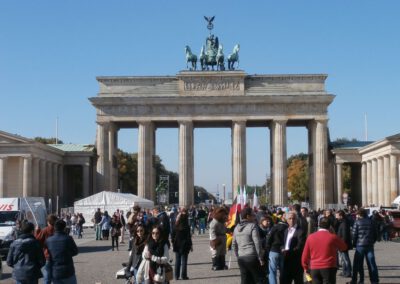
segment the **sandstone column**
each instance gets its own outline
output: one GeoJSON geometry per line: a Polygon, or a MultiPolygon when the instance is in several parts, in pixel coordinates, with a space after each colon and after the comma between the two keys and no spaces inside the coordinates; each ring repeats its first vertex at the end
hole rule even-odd
{"type": "Polygon", "coordinates": [[[288,196],[287,195],[287,159],[286,136],[286,126],[287,120],[274,120],[271,125],[272,155],[272,181],[273,197],[273,201],[275,205],[286,205],[288,196]]]}
{"type": "Polygon", "coordinates": [[[179,206],[186,206],[194,204],[194,156],[193,121],[179,121],[179,206]]]}
{"type": "Polygon", "coordinates": [[[398,184],[399,180],[397,179],[399,178],[398,173],[398,161],[397,156],[392,154],[393,155],[390,155],[390,197],[390,202],[391,202],[397,197],[399,193],[398,188],[398,184]]]}
{"type": "Polygon", "coordinates": [[[7,157],[0,157],[0,198],[5,197],[7,193],[7,170],[6,172],[7,166],[7,157]]]}
{"type": "Polygon", "coordinates": [[[46,200],[46,161],[41,159],[39,163],[40,165],[40,179],[39,183],[40,185],[39,192],[39,196],[45,198],[46,200]]]}
{"type": "Polygon", "coordinates": [[[315,208],[315,194],[314,173],[314,156],[315,134],[315,122],[310,120],[307,126],[308,132],[308,167],[309,183],[308,181],[309,186],[309,190],[308,194],[309,198],[309,203],[311,207],[311,208],[315,208]]]}
{"type": "Polygon", "coordinates": [[[138,137],[138,196],[153,200],[154,200],[154,193],[155,189],[153,157],[154,157],[154,145],[155,141],[154,124],[150,121],[138,121],[139,126],[138,137]]]}
{"type": "Polygon", "coordinates": [[[58,195],[59,195],[58,180],[59,175],[58,174],[58,165],[57,163],[53,163],[53,170],[52,168],[53,176],[53,189],[52,191],[55,202],[58,195]]]}
{"type": "Polygon", "coordinates": [[[383,157],[379,157],[378,160],[378,167],[377,171],[378,171],[377,177],[378,181],[378,206],[382,206],[384,203],[384,176],[383,172],[384,168],[383,161],[383,157]]]}
{"type": "Polygon", "coordinates": [[[32,158],[27,156],[28,157],[23,157],[23,184],[22,197],[27,197],[32,195],[32,158]]]}
{"type": "Polygon", "coordinates": [[[65,196],[64,191],[64,167],[61,163],[59,166],[58,164],[58,184],[59,200],[59,204],[60,208],[64,207],[65,202],[66,204],[64,197],[65,196]]]}
{"type": "Polygon", "coordinates": [[[383,169],[384,175],[384,182],[383,191],[384,201],[383,205],[386,206],[390,206],[393,200],[390,200],[390,158],[387,154],[385,157],[384,155],[384,171],[383,169]]]}
{"type": "Polygon", "coordinates": [[[99,191],[110,190],[109,186],[110,184],[110,174],[109,151],[109,147],[108,143],[109,143],[108,135],[109,123],[98,123],[97,128],[96,145],[98,158],[97,163],[97,176],[96,178],[99,191]]]}
{"type": "Polygon", "coordinates": [[[233,199],[237,196],[237,188],[238,186],[242,187],[246,185],[246,125],[246,121],[233,121],[232,128],[232,185],[234,194],[233,199]]]}
{"type": "Polygon", "coordinates": [[[313,153],[314,153],[314,163],[315,197],[315,209],[321,208],[325,208],[328,200],[327,191],[327,168],[328,152],[328,148],[327,141],[328,143],[327,130],[327,120],[315,120],[315,145],[313,153]]]}
{"type": "Polygon", "coordinates": [[[362,162],[361,174],[362,190],[362,207],[367,206],[368,202],[368,195],[367,178],[367,166],[366,162],[362,162]]]}
{"type": "Polygon", "coordinates": [[[377,165],[378,163],[376,159],[373,159],[372,162],[372,181],[371,179],[372,185],[372,203],[376,206],[380,205],[379,204],[378,191],[378,180],[377,176],[378,172],[377,165]]]}
{"type": "MultiPolygon", "coordinates": [[[[52,204],[53,208],[51,209],[54,209],[54,201],[52,191],[53,183],[52,181],[53,177],[52,166],[52,162],[48,161],[47,163],[46,161],[46,197],[52,199],[52,204]]],[[[54,212],[53,210],[52,212],[54,212]]]]}
{"type": "Polygon", "coordinates": [[[40,191],[39,193],[40,187],[40,159],[38,158],[33,158],[32,161],[32,196],[36,196],[34,197],[40,196],[40,191]]]}
{"type": "Polygon", "coordinates": [[[83,183],[83,196],[84,198],[89,196],[90,180],[90,170],[89,163],[85,163],[82,165],[83,183]]]}
{"type": "Polygon", "coordinates": [[[109,169],[110,171],[109,176],[110,180],[109,189],[111,191],[117,191],[118,185],[118,172],[117,151],[117,141],[118,131],[116,126],[114,123],[110,123],[108,134],[109,146],[109,169]]]}
{"type": "Polygon", "coordinates": [[[342,163],[336,163],[336,175],[337,179],[336,183],[337,189],[337,198],[338,202],[336,203],[342,204],[343,185],[342,172],[342,163]]]}
{"type": "Polygon", "coordinates": [[[370,160],[368,161],[367,162],[367,201],[366,205],[369,206],[372,204],[373,204],[373,197],[372,180],[372,161],[370,160]]]}

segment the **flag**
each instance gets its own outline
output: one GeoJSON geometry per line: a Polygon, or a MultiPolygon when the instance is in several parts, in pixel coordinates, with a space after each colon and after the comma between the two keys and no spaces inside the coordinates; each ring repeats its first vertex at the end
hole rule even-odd
{"type": "Polygon", "coordinates": [[[242,198],[242,191],[239,185],[238,184],[237,191],[237,195],[234,202],[233,201],[232,206],[233,204],[237,204],[239,207],[239,213],[241,209],[242,200],[241,202],[242,198]]]}
{"type": "Polygon", "coordinates": [[[241,206],[238,202],[239,194],[235,199],[230,209],[228,217],[228,221],[225,224],[226,228],[231,229],[239,222],[238,215],[239,214],[241,210],[241,206]]]}
{"type": "Polygon", "coordinates": [[[258,209],[259,207],[259,203],[258,198],[256,193],[256,189],[254,192],[253,201],[253,207],[254,209],[258,209]]]}
{"type": "Polygon", "coordinates": [[[246,206],[247,202],[247,197],[246,186],[244,186],[243,195],[243,207],[246,206]]]}
{"type": "Polygon", "coordinates": [[[240,203],[242,209],[243,208],[244,208],[245,203],[244,201],[244,197],[243,193],[244,195],[243,189],[244,188],[240,187],[240,195],[238,203],[240,203]]]}

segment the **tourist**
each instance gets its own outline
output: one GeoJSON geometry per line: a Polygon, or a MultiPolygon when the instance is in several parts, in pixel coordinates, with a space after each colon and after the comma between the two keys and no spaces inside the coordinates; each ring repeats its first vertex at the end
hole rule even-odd
{"type": "Polygon", "coordinates": [[[125,232],[126,224],[125,218],[123,213],[125,212],[122,209],[120,212],[120,221],[121,225],[120,232],[120,244],[123,244],[124,242],[124,236],[125,232]]]}
{"type": "Polygon", "coordinates": [[[191,234],[188,219],[188,213],[186,208],[182,208],[180,213],[177,217],[176,223],[172,232],[172,240],[173,250],[175,253],[175,279],[177,280],[181,279],[185,280],[189,279],[187,275],[187,269],[188,257],[189,251],[193,251],[191,234]]]}
{"type": "Polygon", "coordinates": [[[226,246],[226,229],[224,224],[227,218],[227,211],[223,208],[218,208],[214,210],[214,215],[212,220],[210,224],[210,228],[209,232],[210,236],[210,246],[212,258],[212,270],[222,270],[227,268],[225,264],[226,246]]]}
{"type": "Polygon", "coordinates": [[[330,222],[328,218],[325,217],[320,220],[320,224],[318,232],[313,233],[308,237],[302,255],[302,264],[303,268],[306,273],[310,272],[313,284],[332,284],[336,283],[337,259],[337,252],[347,250],[347,245],[343,240],[329,231],[330,227],[330,222]]]}
{"type": "Polygon", "coordinates": [[[97,211],[95,213],[93,218],[95,230],[95,234],[96,240],[102,240],[101,231],[101,226],[98,224],[100,223],[102,219],[102,215],[101,210],[100,208],[97,208],[97,211]]]}
{"type": "Polygon", "coordinates": [[[193,236],[196,225],[196,222],[197,210],[195,206],[193,205],[192,205],[189,210],[188,214],[189,218],[189,225],[191,229],[191,233],[193,236]]]}
{"type": "Polygon", "coordinates": [[[113,252],[115,247],[117,251],[119,250],[118,245],[118,241],[120,234],[122,225],[121,224],[120,219],[117,218],[114,213],[110,223],[111,229],[111,230],[112,250],[113,252]]]}
{"type": "Polygon", "coordinates": [[[281,249],[284,245],[284,233],[288,225],[281,219],[277,219],[278,223],[273,226],[266,240],[266,246],[265,250],[269,252],[268,257],[269,255],[268,263],[269,261],[268,270],[268,276],[269,284],[278,284],[277,277],[277,271],[279,270],[282,277],[282,272],[283,260],[281,252],[281,249]]]}
{"type": "Polygon", "coordinates": [[[297,212],[292,211],[288,213],[286,218],[288,225],[284,233],[284,245],[282,250],[283,258],[283,268],[281,272],[282,277],[280,278],[282,279],[281,283],[286,284],[290,284],[293,280],[297,284],[303,284],[303,270],[301,264],[301,258],[303,249],[305,242],[306,235],[298,225],[297,220],[297,212]]]}
{"type": "Polygon", "coordinates": [[[38,279],[42,277],[41,268],[45,263],[44,253],[38,240],[36,240],[33,234],[34,230],[34,225],[29,222],[23,222],[21,225],[21,233],[16,240],[11,243],[7,258],[7,265],[13,268],[12,277],[16,282],[16,284],[38,284],[38,279]]]}
{"type": "Polygon", "coordinates": [[[45,243],[48,249],[50,257],[50,263],[52,270],[52,280],[53,284],[76,284],[77,282],[73,260],[73,256],[76,256],[78,253],[78,249],[73,238],[65,233],[66,223],[62,220],[57,220],[54,225],[55,231],[54,235],[48,238],[45,243]]]}
{"type": "Polygon", "coordinates": [[[148,218],[147,219],[147,225],[150,229],[156,226],[160,228],[161,232],[161,237],[162,239],[167,241],[168,245],[169,248],[170,246],[169,241],[170,229],[170,225],[169,218],[165,211],[163,207],[154,207],[152,217],[148,218]]]}
{"type": "Polygon", "coordinates": [[[336,228],[336,232],[337,236],[343,240],[346,244],[348,249],[340,251],[339,250],[339,254],[343,271],[342,272],[341,276],[347,277],[351,277],[351,269],[352,271],[351,263],[349,255],[349,251],[352,247],[352,242],[350,229],[350,225],[343,210],[339,210],[336,214],[336,219],[337,223],[336,228]]]}
{"type": "Polygon", "coordinates": [[[136,228],[139,223],[139,215],[141,210],[140,206],[136,205],[137,206],[132,207],[130,212],[127,213],[127,222],[126,226],[128,230],[129,234],[129,239],[128,248],[129,252],[132,248],[132,243],[136,233],[136,228]]]}
{"type": "Polygon", "coordinates": [[[168,241],[162,238],[162,228],[158,227],[153,227],[151,231],[151,235],[149,237],[146,245],[142,254],[143,259],[138,271],[137,276],[137,282],[141,282],[144,280],[146,284],[159,283],[165,283],[165,272],[164,265],[168,263],[169,258],[169,254],[168,241]]]}
{"type": "Polygon", "coordinates": [[[101,225],[102,232],[102,236],[103,240],[108,240],[109,238],[109,233],[111,226],[110,224],[111,220],[110,215],[109,217],[108,211],[105,211],[102,217],[102,219],[99,224],[100,227],[101,225]]]}
{"type": "Polygon", "coordinates": [[[207,214],[204,208],[202,207],[200,207],[197,213],[197,216],[196,216],[198,223],[198,234],[205,234],[206,224],[207,214]]]}
{"type": "Polygon", "coordinates": [[[302,207],[301,210],[301,214],[305,219],[307,222],[307,236],[308,236],[316,231],[317,227],[315,219],[311,216],[310,217],[309,211],[307,207],[302,207]]]}
{"type": "Polygon", "coordinates": [[[42,247],[46,260],[45,266],[42,268],[43,278],[43,283],[46,284],[50,284],[51,282],[52,276],[51,278],[50,256],[47,248],[45,245],[45,241],[54,234],[54,225],[57,220],[57,216],[52,214],[50,214],[47,218],[47,225],[44,229],[40,229],[40,227],[37,227],[35,233],[35,238],[38,240],[42,247]]]}
{"type": "Polygon", "coordinates": [[[264,283],[264,274],[262,270],[262,267],[265,263],[257,226],[255,223],[256,217],[252,209],[246,206],[241,212],[241,222],[235,227],[233,235],[232,248],[238,260],[241,276],[241,284],[251,284],[249,283],[259,284],[264,283]]]}
{"type": "Polygon", "coordinates": [[[137,272],[140,265],[142,261],[142,254],[147,241],[147,236],[145,228],[143,224],[140,224],[135,227],[135,231],[133,237],[132,245],[132,249],[127,267],[127,275],[131,275],[132,271],[132,269],[135,277],[136,279],[137,277],[137,272]]]}
{"type": "Polygon", "coordinates": [[[83,224],[85,223],[85,219],[82,213],[78,213],[77,228],[78,238],[82,238],[83,228],[83,224]]]}
{"type": "Polygon", "coordinates": [[[363,261],[365,257],[368,265],[369,276],[371,284],[379,283],[379,279],[378,270],[375,260],[374,249],[374,245],[377,239],[377,230],[376,226],[371,219],[369,219],[365,210],[361,208],[357,212],[357,219],[353,226],[353,246],[355,249],[353,264],[353,272],[351,284],[357,284],[358,273],[360,276],[359,283],[364,283],[364,276],[363,261]]]}

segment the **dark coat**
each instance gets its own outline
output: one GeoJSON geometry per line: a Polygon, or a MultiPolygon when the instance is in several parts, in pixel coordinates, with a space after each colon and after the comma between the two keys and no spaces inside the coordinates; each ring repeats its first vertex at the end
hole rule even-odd
{"type": "Polygon", "coordinates": [[[50,261],[52,268],[52,277],[55,279],[62,279],[67,278],[73,276],[75,272],[73,260],[73,256],[78,255],[78,249],[72,237],[67,235],[63,232],[56,232],[54,235],[46,240],[46,245],[48,249],[50,256],[50,261]]]}
{"type": "Polygon", "coordinates": [[[39,242],[35,238],[32,234],[22,234],[17,240],[13,241],[10,247],[9,252],[7,258],[7,262],[8,266],[13,267],[13,278],[18,281],[23,281],[34,280],[38,279],[42,277],[41,268],[45,263],[45,259],[43,251],[39,242]]]}
{"type": "Polygon", "coordinates": [[[287,227],[288,227],[287,224],[283,223],[279,223],[275,225],[274,225],[271,230],[266,239],[266,244],[265,249],[268,251],[276,252],[280,253],[282,248],[283,245],[284,247],[284,233],[287,227]]]}
{"type": "Polygon", "coordinates": [[[171,237],[172,237],[173,251],[182,254],[188,254],[190,250],[192,247],[192,242],[190,228],[187,224],[187,226],[175,226],[171,237]]]}
{"type": "Polygon", "coordinates": [[[359,246],[373,246],[377,239],[378,233],[377,228],[374,222],[370,219],[366,217],[364,218],[359,219],[354,223],[353,228],[353,245],[354,247],[359,246]]]}
{"type": "Polygon", "coordinates": [[[339,221],[338,219],[337,223],[337,230],[336,232],[338,237],[342,239],[347,245],[348,249],[352,249],[352,241],[350,229],[350,226],[347,219],[345,218],[343,218],[343,219],[339,221]]]}
{"type": "MultiPolygon", "coordinates": [[[[305,245],[306,237],[304,234],[303,230],[297,227],[293,236],[290,243],[289,248],[288,255],[292,257],[295,257],[301,259],[302,253],[305,245]]],[[[286,242],[288,234],[288,229],[290,228],[286,228],[284,232],[284,237],[282,249],[284,249],[286,242]]]]}

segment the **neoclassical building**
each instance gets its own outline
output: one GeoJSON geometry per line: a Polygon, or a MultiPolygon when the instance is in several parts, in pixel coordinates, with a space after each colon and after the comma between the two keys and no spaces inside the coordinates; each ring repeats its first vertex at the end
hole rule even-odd
{"type": "Polygon", "coordinates": [[[336,202],[342,201],[343,185],[342,168],[345,163],[351,166],[352,188],[351,193],[354,203],[365,206],[371,205],[384,206],[390,206],[395,198],[400,195],[399,187],[400,151],[400,133],[375,142],[352,142],[337,146],[333,145],[332,153],[333,157],[333,166],[335,175],[334,186],[335,190],[336,202]]]}
{"type": "Polygon", "coordinates": [[[0,131],[0,197],[15,197],[38,196],[45,198],[47,203],[50,198],[55,209],[58,196],[58,203],[60,207],[71,206],[75,200],[91,194],[95,192],[95,185],[94,172],[96,161],[96,157],[93,145],[59,144],[52,144],[46,145],[21,136],[0,131]]]}

